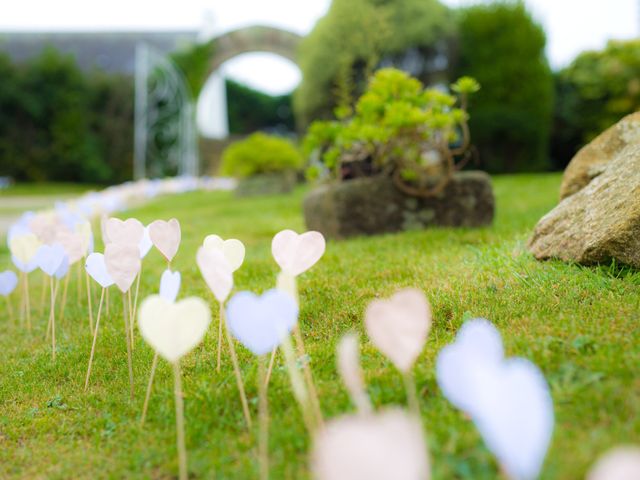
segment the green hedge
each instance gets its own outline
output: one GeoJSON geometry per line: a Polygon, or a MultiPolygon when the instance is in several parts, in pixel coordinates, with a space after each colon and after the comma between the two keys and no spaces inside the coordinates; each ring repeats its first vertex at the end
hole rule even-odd
{"type": "Polygon", "coordinates": [[[303,163],[303,158],[299,150],[289,141],[283,138],[258,132],[251,135],[245,139],[231,144],[223,153],[220,174],[242,178],[262,174],[301,170],[303,163]]]}

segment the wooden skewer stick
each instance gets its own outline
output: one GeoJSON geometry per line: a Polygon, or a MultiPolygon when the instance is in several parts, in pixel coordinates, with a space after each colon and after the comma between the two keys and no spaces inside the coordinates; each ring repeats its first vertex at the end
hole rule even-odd
{"type": "Polygon", "coordinates": [[[100,298],[96,321],[95,330],[93,335],[93,339],[88,367],[84,388],[85,393],[88,388],[89,381],[91,372],[92,363],[94,356],[95,348],[97,340],[102,307],[105,295],[105,288],[102,288],[102,292],[100,298]]]}
{"type": "Polygon", "coordinates": [[[134,328],[137,312],[137,307],[140,281],[142,274],[142,263],[140,269],[138,273],[136,283],[135,297],[134,298],[133,309],[131,327],[131,338],[134,339],[134,328]]]}
{"type": "Polygon", "coordinates": [[[50,296],[51,294],[50,307],[51,330],[52,336],[52,360],[55,361],[56,357],[56,348],[55,325],[55,301],[54,282],[54,278],[52,275],[50,278],[50,296]]]}
{"type": "Polygon", "coordinates": [[[13,324],[15,321],[13,308],[11,300],[8,294],[7,296],[5,296],[7,307],[9,314],[10,319],[13,324]]]}
{"type": "Polygon", "coordinates": [[[258,359],[258,380],[259,402],[259,458],[260,480],[268,480],[269,476],[269,461],[268,448],[269,426],[268,400],[267,393],[267,385],[265,375],[265,359],[262,354],[258,359]]]}
{"type": "Polygon", "coordinates": [[[68,272],[65,278],[63,290],[62,297],[60,312],[60,320],[64,319],[64,314],[66,306],[69,281],[71,274],[72,273],[68,272]]]}
{"type": "Polygon", "coordinates": [[[277,347],[274,347],[271,353],[270,359],[267,370],[265,381],[265,387],[269,388],[268,387],[269,383],[277,352],[277,347]]]}
{"type": "Polygon", "coordinates": [[[226,324],[223,304],[221,302],[220,307],[220,321],[224,323],[224,330],[225,330],[231,356],[234,373],[236,377],[237,386],[240,394],[243,412],[248,428],[251,429],[252,423],[249,409],[243,382],[235,349],[231,335],[226,324]]]}
{"type": "Polygon", "coordinates": [[[131,345],[129,335],[128,313],[127,308],[127,297],[126,293],[122,293],[123,303],[123,315],[124,319],[125,333],[127,349],[127,357],[129,374],[130,388],[130,400],[133,400],[134,396],[134,382],[133,377],[132,358],[131,345]]]}
{"type": "Polygon", "coordinates": [[[26,299],[24,293],[24,272],[20,271],[19,274],[19,280],[18,289],[21,293],[20,297],[19,312],[19,318],[21,326],[25,320],[26,311],[25,313],[26,299]]]}
{"type": "Polygon", "coordinates": [[[127,293],[128,301],[129,326],[129,338],[131,346],[132,353],[134,349],[134,330],[133,326],[134,322],[132,305],[132,301],[131,290],[129,289],[127,293]]]}
{"type": "Polygon", "coordinates": [[[107,289],[106,296],[106,314],[108,318],[110,314],[110,300],[109,289],[107,289]]]}
{"type": "Polygon", "coordinates": [[[309,394],[310,399],[310,403],[319,425],[324,423],[319,400],[309,363],[306,359],[306,354],[303,339],[298,325],[295,325],[293,331],[294,336],[297,346],[298,352],[298,356],[303,358],[303,374],[309,394]]]}
{"type": "Polygon", "coordinates": [[[26,273],[24,279],[25,277],[25,282],[24,286],[25,290],[26,306],[26,310],[27,328],[30,333],[32,327],[31,322],[31,316],[30,295],[29,290],[28,273],[26,273]]]}
{"type": "Polygon", "coordinates": [[[220,307],[219,324],[218,335],[217,358],[217,364],[216,371],[219,373],[221,369],[221,354],[222,348],[223,326],[223,311],[224,309],[222,305],[220,307]]]}
{"type": "MultiPolygon", "coordinates": [[[[85,269],[86,280],[86,284],[87,298],[89,314],[89,324],[91,333],[94,334],[94,329],[92,309],[92,296],[90,282],[89,275],[85,269]]],[[[102,298],[100,302],[102,304],[102,298]]]]}
{"type": "Polygon", "coordinates": [[[48,289],[47,286],[47,275],[43,270],[42,275],[42,286],[41,290],[40,307],[40,316],[44,315],[46,294],[48,289]]]}
{"type": "Polygon", "coordinates": [[[145,397],[141,419],[141,426],[143,426],[145,422],[150,398],[151,394],[154,377],[158,362],[159,356],[157,352],[156,352],[153,359],[149,380],[145,397]]]}
{"type": "MultiPolygon", "coordinates": [[[[48,322],[45,339],[48,340],[51,334],[52,324],[52,317],[51,312],[49,316],[48,322]]],[[[55,284],[54,293],[54,299],[57,299],[57,293],[59,288],[60,282],[58,279],[54,280],[55,284]]],[[[55,300],[54,302],[54,309],[55,307],[55,300]]],[[[53,281],[53,276],[52,279],[53,281]]]]}
{"type": "Polygon", "coordinates": [[[175,401],[176,419],[177,441],[177,446],[179,462],[179,480],[187,480],[188,476],[187,469],[187,457],[185,441],[184,416],[184,405],[182,393],[180,365],[179,366],[179,360],[173,364],[174,370],[174,389],[175,401]]]}
{"type": "Polygon", "coordinates": [[[295,397],[301,408],[305,424],[309,433],[313,433],[318,429],[317,421],[310,409],[309,395],[304,380],[301,375],[296,364],[294,351],[290,336],[286,335],[281,344],[287,366],[287,370],[289,374],[293,392],[295,397]]]}
{"type": "Polygon", "coordinates": [[[418,398],[414,379],[411,370],[407,372],[403,373],[403,378],[407,394],[407,398],[410,411],[415,415],[418,416],[420,415],[419,406],[419,402],[418,398]]]}

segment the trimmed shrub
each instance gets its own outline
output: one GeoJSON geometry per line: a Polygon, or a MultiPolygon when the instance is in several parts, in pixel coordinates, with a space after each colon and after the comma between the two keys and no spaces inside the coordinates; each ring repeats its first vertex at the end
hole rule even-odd
{"type": "Polygon", "coordinates": [[[260,174],[285,172],[299,170],[303,165],[302,155],[292,143],[284,138],[268,135],[258,132],[240,141],[231,144],[223,153],[222,157],[221,174],[241,178],[249,177],[260,174]]]}

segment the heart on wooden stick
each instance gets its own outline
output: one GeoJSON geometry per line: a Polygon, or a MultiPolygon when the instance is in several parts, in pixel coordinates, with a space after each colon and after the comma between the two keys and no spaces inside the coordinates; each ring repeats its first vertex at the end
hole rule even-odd
{"type": "Polygon", "coordinates": [[[204,247],[200,247],[197,252],[196,261],[203,277],[209,288],[220,303],[224,303],[230,292],[233,286],[233,277],[231,267],[221,251],[212,249],[207,249],[204,247]]]}
{"type": "Polygon", "coordinates": [[[217,235],[212,234],[206,237],[203,242],[203,247],[208,250],[220,250],[228,262],[232,270],[235,271],[242,265],[245,255],[245,246],[240,240],[234,239],[230,239],[224,240],[217,235]]]}
{"type": "Polygon", "coordinates": [[[9,242],[9,248],[13,256],[23,264],[29,264],[34,258],[38,250],[42,244],[36,235],[32,233],[24,233],[26,234],[17,235],[11,238],[9,242]]]}
{"type": "Polygon", "coordinates": [[[173,303],[176,299],[180,288],[181,282],[181,277],[180,272],[173,272],[169,269],[166,269],[163,273],[161,277],[160,287],[159,291],[159,295],[163,298],[173,303]]]}
{"type": "Polygon", "coordinates": [[[54,276],[60,267],[62,266],[66,256],[64,248],[58,244],[52,245],[41,245],[35,256],[35,260],[39,268],[50,277],[54,276]]]}
{"type": "Polygon", "coordinates": [[[640,447],[628,445],[615,447],[598,460],[587,475],[586,480],[635,480],[640,479],[640,447]]]}
{"type": "Polygon", "coordinates": [[[272,253],[275,260],[283,271],[288,274],[295,277],[306,271],[310,268],[321,258],[324,253],[326,245],[324,237],[321,233],[314,231],[310,231],[302,234],[298,234],[291,230],[283,230],[274,236],[272,243],[272,253]]]}
{"type": "Polygon", "coordinates": [[[69,263],[70,265],[74,264],[85,256],[86,252],[86,244],[84,236],[80,233],[74,232],[65,227],[60,227],[56,234],[55,241],[63,247],[68,257],[69,263]]]}
{"type": "Polygon", "coordinates": [[[138,244],[126,244],[110,243],[105,247],[104,259],[107,271],[112,278],[119,289],[124,293],[128,292],[133,282],[141,267],[138,244]]]}
{"type": "Polygon", "coordinates": [[[108,271],[105,262],[104,255],[100,253],[92,253],[86,258],[85,268],[88,274],[103,288],[107,288],[115,283],[108,271]]]}
{"type": "Polygon", "coordinates": [[[373,344],[386,356],[390,359],[399,370],[405,373],[409,372],[424,346],[431,324],[431,308],[423,292],[419,290],[410,288],[399,291],[388,300],[373,300],[367,308],[365,316],[365,325],[367,333],[373,344]]]}
{"type": "Polygon", "coordinates": [[[207,303],[200,298],[192,297],[173,303],[156,294],[145,299],[140,306],[138,320],[141,333],[146,342],[154,348],[160,356],[172,363],[176,362],[199,344],[205,335],[211,319],[210,311],[207,303]]]}
{"type": "Polygon", "coordinates": [[[18,279],[17,275],[11,270],[7,270],[0,273],[0,295],[4,296],[8,296],[14,290],[17,285],[18,279]]]}
{"type": "Polygon", "coordinates": [[[160,220],[153,221],[148,227],[149,231],[149,236],[153,244],[169,262],[173,259],[177,252],[181,241],[181,232],[180,225],[177,219],[173,218],[168,221],[160,220]]]}
{"type": "Polygon", "coordinates": [[[122,244],[133,244],[138,245],[142,239],[144,234],[144,227],[140,221],[134,218],[130,218],[123,221],[114,217],[108,219],[104,224],[104,233],[103,231],[105,245],[109,243],[122,244]]]}
{"type": "Polygon", "coordinates": [[[327,424],[326,428],[319,431],[314,440],[312,459],[312,469],[317,480],[427,480],[431,477],[427,448],[419,420],[399,409],[394,409],[373,415],[354,415],[333,420],[327,424]]]}

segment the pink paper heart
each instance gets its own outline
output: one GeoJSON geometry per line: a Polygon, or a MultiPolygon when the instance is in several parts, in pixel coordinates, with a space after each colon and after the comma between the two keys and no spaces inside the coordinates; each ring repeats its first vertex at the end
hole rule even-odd
{"type": "Polygon", "coordinates": [[[86,252],[86,245],[84,236],[81,233],[73,232],[63,225],[58,230],[55,238],[55,242],[60,244],[64,249],[68,257],[69,263],[70,265],[74,264],[82,258],[83,258],[86,252]]]}
{"type": "Polygon", "coordinates": [[[110,243],[105,247],[104,259],[107,271],[120,290],[124,293],[128,291],[133,283],[141,267],[141,262],[139,254],[139,249],[137,244],[126,244],[110,243]]]}
{"type": "Polygon", "coordinates": [[[200,247],[197,253],[196,260],[202,275],[211,291],[219,302],[223,303],[228,296],[233,286],[233,279],[232,268],[221,250],[206,249],[205,247],[200,247]]]}
{"type": "Polygon", "coordinates": [[[366,311],[365,320],[365,326],[369,337],[376,347],[393,362],[398,369],[403,372],[408,372],[423,348],[431,325],[431,308],[423,292],[416,289],[405,289],[398,292],[387,300],[375,300],[370,303],[366,311]]]}
{"type": "Polygon", "coordinates": [[[148,226],[150,239],[154,245],[168,261],[171,261],[177,253],[181,239],[181,231],[179,221],[175,218],[168,221],[158,220],[153,222],[148,226]]]}
{"type": "Polygon", "coordinates": [[[323,255],[326,247],[325,240],[322,234],[315,231],[311,231],[299,234],[291,230],[283,230],[274,236],[272,243],[272,253],[275,260],[283,271],[292,276],[296,276],[304,272],[313,266],[323,255]]]}
{"type": "Polygon", "coordinates": [[[140,221],[134,218],[130,218],[124,221],[114,217],[115,218],[109,218],[104,224],[104,232],[103,232],[105,244],[109,243],[124,244],[139,244],[144,234],[144,227],[140,221]]]}

